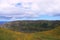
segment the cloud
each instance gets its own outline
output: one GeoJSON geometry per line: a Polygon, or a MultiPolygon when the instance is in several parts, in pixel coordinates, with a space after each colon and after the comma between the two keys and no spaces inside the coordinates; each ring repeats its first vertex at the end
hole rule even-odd
{"type": "Polygon", "coordinates": [[[11,19],[13,17],[4,16],[0,16],[0,19],[11,19]]]}
{"type": "Polygon", "coordinates": [[[12,17],[4,16],[0,16],[0,21],[7,21],[12,19],[12,17]]]}
{"type": "Polygon", "coordinates": [[[10,17],[8,16],[11,16],[13,20],[21,18],[19,19],[31,18],[29,19],[34,18],[38,18],[43,15],[53,16],[57,16],[55,15],[59,16],[60,16],[60,15],[57,14],[60,14],[60,0],[0,0],[0,15],[6,16],[10,17]]]}

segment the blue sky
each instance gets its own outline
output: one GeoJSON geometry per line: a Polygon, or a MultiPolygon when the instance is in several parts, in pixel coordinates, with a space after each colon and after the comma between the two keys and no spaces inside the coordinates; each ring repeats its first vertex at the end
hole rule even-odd
{"type": "Polygon", "coordinates": [[[0,21],[8,21],[21,20],[60,20],[60,0],[0,0],[0,21]]]}

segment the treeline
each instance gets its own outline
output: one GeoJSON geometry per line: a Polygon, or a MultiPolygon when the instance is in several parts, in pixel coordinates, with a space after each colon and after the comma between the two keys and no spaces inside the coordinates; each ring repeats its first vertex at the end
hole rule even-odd
{"type": "Polygon", "coordinates": [[[44,20],[46,21],[42,20],[33,21],[29,20],[31,21],[26,20],[28,21],[17,21],[9,22],[5,24],[4,23],[1,27],[10,29],[11,30],[15,31],[28,32],[32,32],[45,31],[50,30],[55,28],[56,27],[60,26],[60,21],[58,20],[54,21],[50,21],[44,20]]]}

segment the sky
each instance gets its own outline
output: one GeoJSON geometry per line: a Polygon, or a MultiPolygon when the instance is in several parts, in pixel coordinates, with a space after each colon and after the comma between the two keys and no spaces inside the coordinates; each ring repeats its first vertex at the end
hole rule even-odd
{"type": "Polygon", "coordinates": [[[8,21],[21,20],[60,20],[60,0],[0,0],[0,21],[8,21]]]}

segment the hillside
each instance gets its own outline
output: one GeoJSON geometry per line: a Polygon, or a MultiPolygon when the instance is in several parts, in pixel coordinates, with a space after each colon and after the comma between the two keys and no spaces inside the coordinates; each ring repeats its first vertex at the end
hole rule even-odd
{"type": "Polygon", "coordinates": [[[0,40],[60,40],[60,21],[45,21],[39,20],[37,21],[18,21],[8,22],[4,24],[0,25],[0,40]]]}
{"type": "Polygon", "coordinates": [[[12,31],[7,29],[1,28],[0,29],[0,40],[60,40],[60,26],[52,30],[41,32],[29,33],[25,33],[12,31]]]}
{"type": "Polygon", "coordinates": [[[7,23],[0,26],[0,27],[9,29],[14,31],[23,32],[36,32],[47,31],[53,29],[58,26],[60,26],[60,21],[53,21],[41,20],[34,21],[28,20],[24,20],[22,21],[17,21],[7,22],[7,23]]]}
{"type": "Polygon", "coordinates": [[[2,28],[0,28],[0,40],[17,40],[18,36],[19,35],[14,32],[13,31],[2,28]]]}

